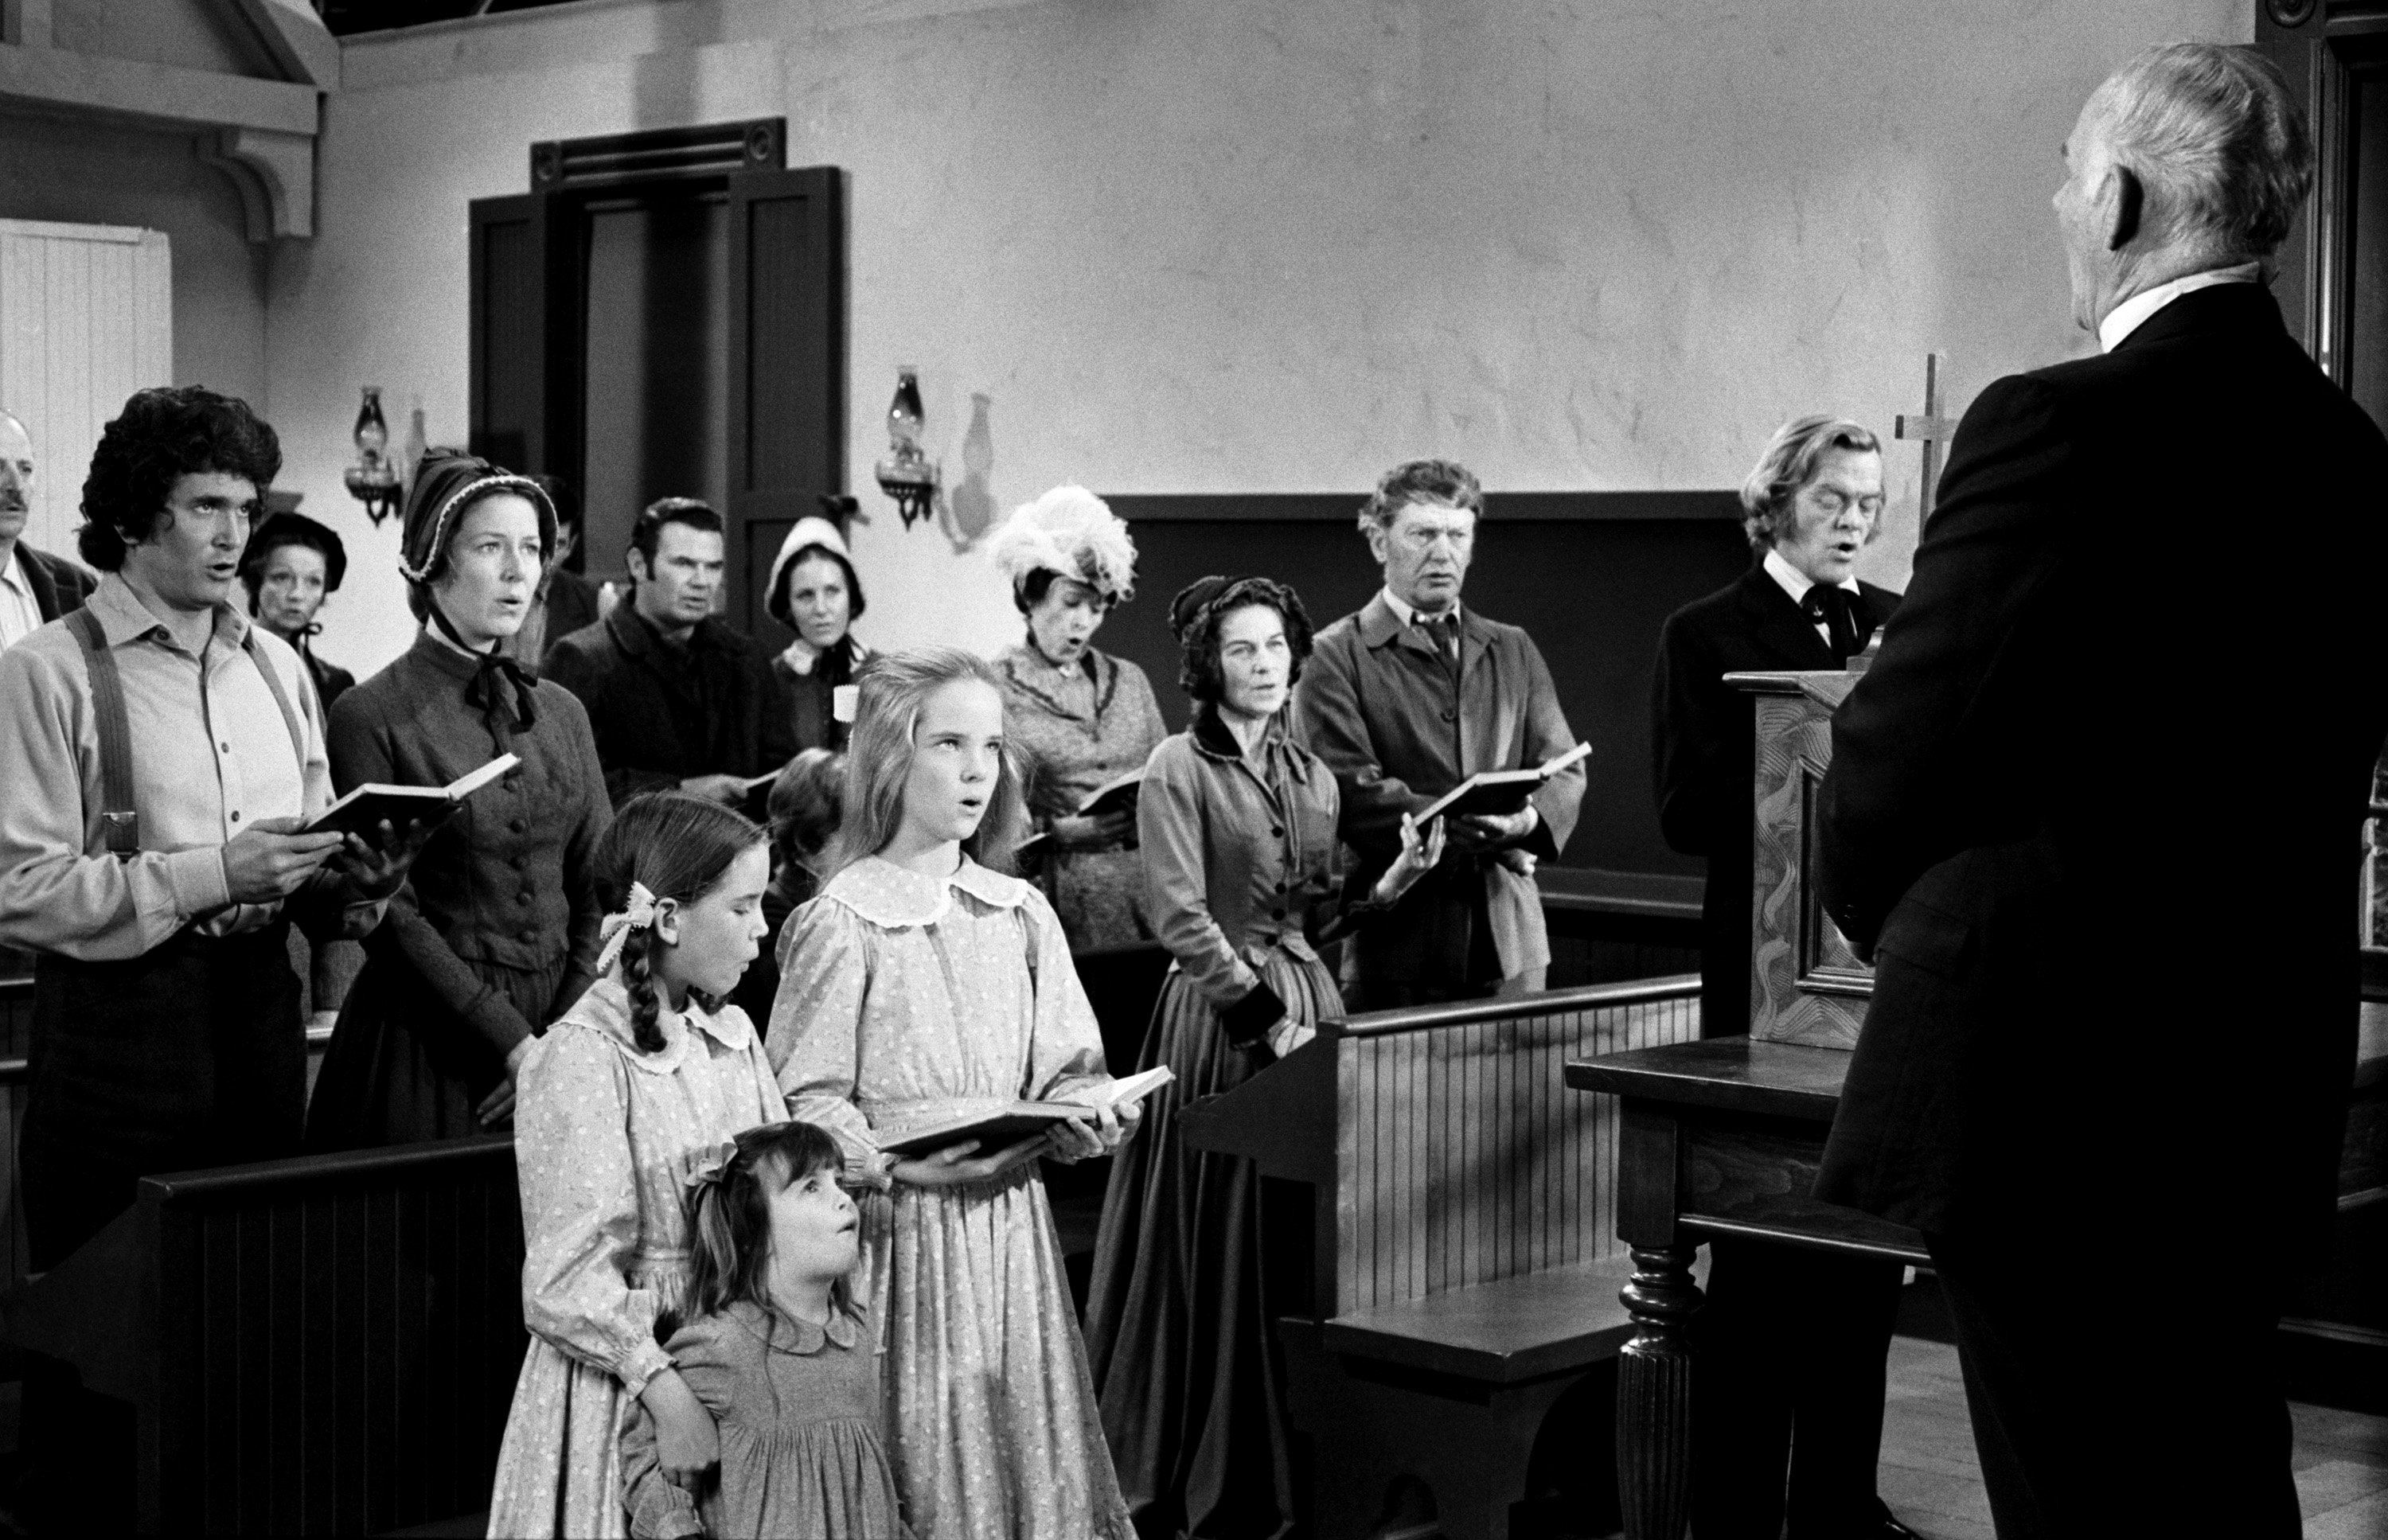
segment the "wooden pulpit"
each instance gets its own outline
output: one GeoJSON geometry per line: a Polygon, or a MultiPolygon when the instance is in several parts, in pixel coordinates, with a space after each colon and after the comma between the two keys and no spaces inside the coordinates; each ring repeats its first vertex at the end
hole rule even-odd
{"type": "Polygon", "coordinates": [[[1388,1498],[1423,1485],[1439,1532],[1452,1540],[1504,1540],[1537,1505],[1581,1506],[1581,1494],[1548,1491],[1543,1475],[1557,1466],[1581,1473],[1580,1438],[1551,1438],[1545,1427],[1566,1392],[1613,1361],[1633,1326],[1619,1300],[1626,1271],[1612,1207],[1618,1115],[1611,1100],[1568,1095],[1560,1079],[1566,1062],[1617,1048],[1690,1042],[1697,1037],[1699,978],[1685,976],[1353,1016],[1227,1092],[1188,1104],[1179,1124],[1188,1146],[1252,1159],[1262,1179],[1266,1295],[1286,1371],[1290,1421],[1315,1450],[1314,1535],[1352,1540],[1384,1529],[1388,1498]]]}
{"type": "Polygon", "coordinates": [[[1620,1358],[1618,1420],[1620,1489],[1628,1540],[1681,1540],[1689,1515],[1691,1367],[1685,1330],[1702,1297],[1691,1273],[1699,1242],[1720,1235],[1750,1236],[1924,1263],[1928,1260],[1917,1232],[1810,1196],[1872,984],[1871,973],[1823,912],[1811,875],[1817,856],[1814,800],[1830,761],[1830,718],[1861,675],[1838,672],[1727,675],[1727,681],[1756,696],[1753,945],[1749,1032],[1570,1062],[1564,1074],[1569,1087],[1620,1095],[1618,1236],[1631,1247],[1633,1272],[1622,1294],[1636,1328],[1620,1358]]]}

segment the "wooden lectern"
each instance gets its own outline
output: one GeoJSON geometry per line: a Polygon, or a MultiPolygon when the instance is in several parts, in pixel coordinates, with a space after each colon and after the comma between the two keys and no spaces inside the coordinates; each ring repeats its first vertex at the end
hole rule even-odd
{"type": "Polygon", "coordinates": [[[1636,1329],[1620,1357],[1618,1418],[1619,1488],[1629,1540],[1681,1540],[1687,1521],[1690,1487],[1690,1360],[1684,1331],[1702,1296],[1690,1273],[1700,1240],[1720,1235],[1751,1236],[1917,1262],[1928,1261],[1919,1233],[1810,1195],[1873,980],[1823,909],[1810,876],[1816,857],[1815,797],[1830,760],[1830,717],[1861,675],[1837,672],[1727,675],[1727,680],[1757,696],[1753,931],[1750,1034],[1632,1051],[1568,1064],[1569,1087],[1620,1094],[1618,1236],[1631,1247],[1633,1271],[1622,1295],[1636,1329]]]}

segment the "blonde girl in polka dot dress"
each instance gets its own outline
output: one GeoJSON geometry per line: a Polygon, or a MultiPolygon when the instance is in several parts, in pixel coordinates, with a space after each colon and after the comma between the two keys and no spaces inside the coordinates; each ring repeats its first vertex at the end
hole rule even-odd
{"type": "Polygon", "coordinates": [[[621,1536],[628,1533],[620,1433],[631,1396],[651,1417],[654,1460],[672,1477],[692,1481],[718,1459],[718,1429],[654,1337],[657,1315],[682,1305],[692,1263],[682,1192],[692,1168],[741,1130],[787,1117],[757,1030],[737,1006],[720,1004],[768,934],[760,903],[769,876],[767,836],[754,825],[714,802],[664,793],[629,802],[596,849],[597,889],[607,912],[598,982],[538,1041],[521,1070],[515,1139],[526,1244],[524,1317],[533,1334],[506,1428],[492,1495],[489,1534],[502,1537],[621,1536]]]}
{"type": "Polygon", "coordinates": [[[1133,1129],[1136,1109],[995,1151],[962,1145],[900,1160],[881,1152],[908,1129],[1022,1099],[1065,1100],[1108,1081],[1098,1029],[1054,912],[1035,887],[980,863],[1002,859],[1023,823],[1019,776],[1004,744],[1004,699],[987,663],[951,648],[883,655],[861,674],[837,871],[782,930],[768,1050],[794,1116],[837,1137],[853,1175],[880,1187],[864,1202],[860,1297],[886,1342],[882,1371],[896,1482],[909,1522],[922,1540],[1134,1540],[1108,1451],[1036,1159],[1075,1160],[1106,1152],[1133,1129]]]}

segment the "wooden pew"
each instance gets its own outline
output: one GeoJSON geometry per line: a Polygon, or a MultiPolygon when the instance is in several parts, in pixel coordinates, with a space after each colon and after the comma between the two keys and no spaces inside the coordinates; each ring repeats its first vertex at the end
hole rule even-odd
{"type": "Polygon", "coordinates": [[[1561,1068],[1569,1058],[1697,1039],[1698,977],[1687,976],[1352,1017],[1229,1093],[1192,1104],[1182,1116],[1186,1139],[1195,1146],[1254,1158],[1267,1188],[1297,1201],[1300,1237],[1269,1252],[1292,1421],[1315,1448],[1315,1534],[1327,1540],[1366,1534],[1400,1488],[1422,1483],[1449,1540],[1507,1537],[1545,1417],[1591,1368],[1614,1357],[1632,1330],[1619,1296],[1628,1265],[1614,1238],[1615,1106],[1566,1092],[1561,1068]]]}
{"type": "Polygon", "coordinates": [[[53,1271],[0,1301],[0,1335],[19,1346],[74,1364],[89,1390],[130,1403],[134,1410],[134,1509],[142,1533],[375,1533],[486,1509],[502,1431],[526,1346],[519,1296],[523,1248],[511,1136],[495,1136],[144,1178],[136,1205],[53,1271]]]}

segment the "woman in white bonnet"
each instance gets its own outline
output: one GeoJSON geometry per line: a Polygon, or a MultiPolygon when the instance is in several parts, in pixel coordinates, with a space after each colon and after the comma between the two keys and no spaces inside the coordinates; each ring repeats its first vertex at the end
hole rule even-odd
{"type": "Polygon", "coordinates": [[[1133,803],[1106,816],[1086,817],[1076,812],[1086,795],[1124,773],[1139,770],[1166,732],[1152,688],[1138,665],[1093,649],[1091,640],[1111,609],[1133,597],[1136,553],[1124,522],[1083,486],[1067,484],[1018,509],[990,542],[990,555],[1011,585],[1014,602],[1026,619],[1026,637],[993,660],[1006,689],[1008,736],[1022,756],[1034,833],[1044,837],[1023,852],[1023,875],[1041,883],[1074,951],[1150,940],[1133,803]]]}
{"type": "Polygon", "coordinates": [[[775,558],[766,593],[766,612],[797,634],[790,645],[772,661],[771,675],[780,683],[784,708],[789,712],[799,751],[815,748],[844,751],[851,724],[834,712],[839,689],[848,687],[870,650],[851,634],[851,624],[865,612],[865,599],[844,536],[836,525],[825,517],[806,517],[791,529],[775,558]]]}

